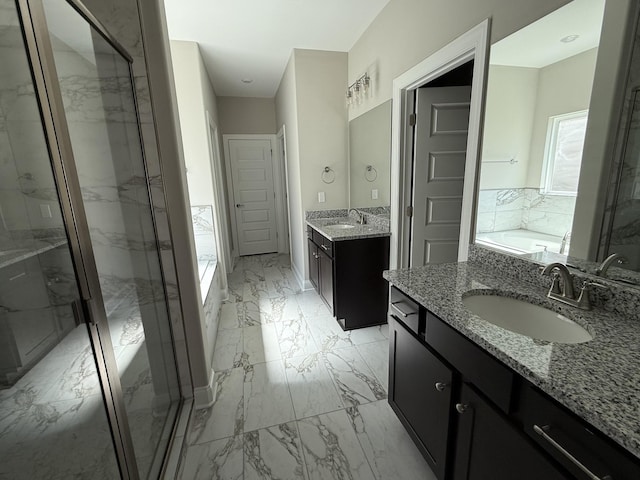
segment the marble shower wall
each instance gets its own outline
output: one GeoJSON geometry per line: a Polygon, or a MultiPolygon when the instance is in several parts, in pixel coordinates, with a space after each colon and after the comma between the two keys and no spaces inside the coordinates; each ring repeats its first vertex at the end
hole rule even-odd
{"type": "Polygon", "coordinates": [[[153,208],[163,276],[166,290],[177,366],[183,396],[189,398],[193,393],[179,293],[173,251],[169,221],[167,214],[161,166],[158,150],[150,98],[150,93],[144,53],[138,8],[135,0],[113,0],[106,2],[99,0],[84,0],[84,4],[118,40],[133,58],[132,66],[139,118],[153,208]]]}
{"type": "Polygon", "coordinates": [[[203,261],[216,261],[216,249],[214,233],[213,213],[213,209],[212,205],[191,205],[192,220],[195,240],[196,251],[198,262],[203,261]]]}
{"type": "Polygon", "coordinates": [[[566,232],[571,230],[575,205],[575,197],[540,194],[539,189],[525,188],[518,189],[484,190],[479,191],[477,227],[477,232],[481,233],[519,229],[523,229],[562,237],[566,232]]]}

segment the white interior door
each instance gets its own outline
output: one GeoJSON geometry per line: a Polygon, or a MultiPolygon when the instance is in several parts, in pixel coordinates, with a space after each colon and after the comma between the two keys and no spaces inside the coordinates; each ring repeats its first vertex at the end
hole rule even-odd
{"type": "Polygon", "coordinates": [[[418,266],[431,263],[457,262],[461,217],[471,93],[471,86],[453,87],[421,88],[416,91],[416,122],[414,140],[414,148],[412,197],[413,213],[411,233],[410,266],[418,266]]]}
{"type": "Polygon", "coordinates": [[[239,255],[247,255],[276,252],[277,248],[275,201],[271,142],[267,139],[229,139],[228,141],[234,197],[236,204],[234,205],[236,222],[239,255]]]}

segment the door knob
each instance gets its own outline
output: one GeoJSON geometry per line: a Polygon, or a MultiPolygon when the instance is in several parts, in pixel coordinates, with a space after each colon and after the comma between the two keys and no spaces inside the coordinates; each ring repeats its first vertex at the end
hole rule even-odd
{"type": "Polygon", "coordinates": [[[436,382],[435,385],[435,389],[440,392],[444,391],[447,386],[447,384],[442,382],[436,382]]]}
{"type": "Polygon", "coordinates": [[[457,403],[455,407],[457,411],[461,414],[465,413],[468,408],[468,406],[467,404],[457,403]]]}
{"type": "Polygon", "coordinates": [[[239,208],[244,207],[244,204],[238,203],[237,202],[236,207],[239,208]]]}

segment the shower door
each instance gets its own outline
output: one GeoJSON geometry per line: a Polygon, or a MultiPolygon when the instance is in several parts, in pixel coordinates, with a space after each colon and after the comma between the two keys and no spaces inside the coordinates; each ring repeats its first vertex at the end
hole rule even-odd
{"type": "Polygon", "coordinates": [[[177,417],[180,395],[167,303],[140,131],[129,55],[80,3],[74,0],[17,0],[21,7],[35,75],[42,83],[39,89],[51,116],[50,134],[55,140],[61,163],[60,178],[68,195],[74,231],[78,239],[77,261],[81,261],[87,284],[83,303],[96,357],[102,366],[100,379],[121,475],[125,478],[158,478],[177,417]]]}
{"type": "Polygon", "coordinates": [[[100,354],[95,349],[95,330],[90,328],[83,313],[82,300],[87,297],[87,281],[83,265],[77,254],[79,247],[71,213],[70,202],[62,177],[61,164],[55,143],[48,143],[30,66],[16,3],[12,0],[0,0],[0,354],[0,480],[21,480],[86,478],[110,480],[121,476],[104,398],[109,392],[103,389],[105,366],[100,354]]]}

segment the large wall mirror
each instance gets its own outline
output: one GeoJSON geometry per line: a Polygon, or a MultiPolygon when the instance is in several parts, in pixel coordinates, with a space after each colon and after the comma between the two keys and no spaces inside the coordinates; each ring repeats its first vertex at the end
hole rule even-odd
{"type": "Polygon", "coordinates": [[[390,213],[390,165],[391,143],[391,99],[349,122],[350,189],[349,198],[349,207],[361,209],[384,215],[390,213]]]}
{"type": "MultiPolygon", "coordinates": [[[[480,178],[476,212],[475,244],[543,261],[558,259],[557,255],[581,256],[581,260],[597,261],[597,255],[575,254],[579,250],[572,248],[572,237],[578,229],[574,227],[574,213],[581,186],[579,181],[588,122],[594,121],[589,117],[593,83],[601,37],[606,0],[574,0],[568,4],[491,46],[480,178]]],[[[627,206],[625,210],[626,239],[620,240],[622,229],[618,229],[617,242],[626,246],[616,253],[625,254],[625,263],[619,266],[640,271],[638,227],[633,232],[629,225],[637,223],[640,217],[638,206],[631,208],[627,206]]],[[[583,269],[589,262],[578,262],[583,269]]]]}

